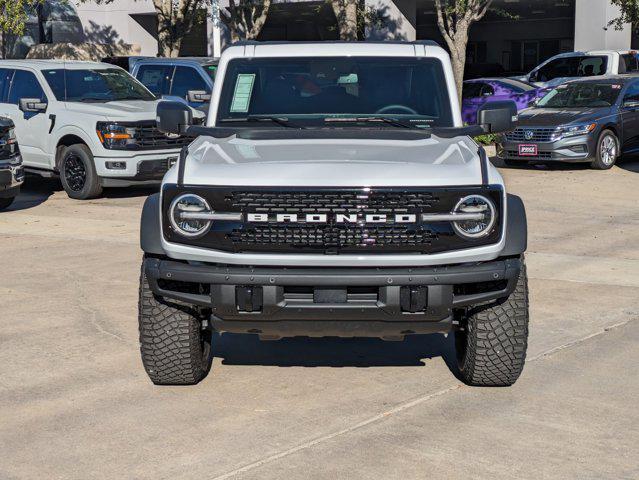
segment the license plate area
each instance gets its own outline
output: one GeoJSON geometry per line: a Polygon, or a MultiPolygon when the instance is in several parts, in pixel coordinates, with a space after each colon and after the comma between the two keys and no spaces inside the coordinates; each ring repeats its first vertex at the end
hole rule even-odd
{"type": "Polygon", "coordinates": [[[518,152],[519,156],[538,156],[538,146],[535,144],[521,144],[519,145],[518,146],[518,152]]]}

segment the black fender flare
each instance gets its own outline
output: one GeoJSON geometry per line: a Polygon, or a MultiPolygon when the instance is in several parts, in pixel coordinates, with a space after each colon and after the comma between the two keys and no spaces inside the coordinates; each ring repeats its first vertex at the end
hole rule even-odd
{"type": "Polygon", "coordinates": [[[159,192],[149,196],[146,200],[143,207],[142,212],[140,230],[140,244],[141,248],[146,254],[165,255],[161,242],[162,236],[160,221],[160,214],[161,206],[159,192]]]}
{"type": "Polygon", "coordinates": [[[507,211],[506,234],[506,243],[501,255],[504,256],[515,256],[523,254],[527,248],[527,220],[525,208],[523,201],[518,195],[507,194],[507,211]]]}

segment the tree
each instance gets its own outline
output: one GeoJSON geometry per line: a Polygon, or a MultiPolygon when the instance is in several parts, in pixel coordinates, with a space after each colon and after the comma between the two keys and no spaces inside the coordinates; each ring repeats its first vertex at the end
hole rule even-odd
{"type": "Polygon", "coordinates": [[[610,21],[608,24],[618,30],[622,30],[628,22],[634,27],[639,26],[639,0],[611,0],[611,4],[620,8],[620,16],[610,21]]]}
{"type": "Polygon", "coordinates": [[[471,25],[484,17],[494,0],[435,0],[435,5],[437,16],[437,23],[440,31],[450,50],[452,66],[457,88],[457,92],[461,104],[461,98],[466,58],[466,49],[471,25]]]}
{"type": "Polygon", "coordinates": [[[24,31],[26,21],[28,17],[28,13],[35,10],[45,0],[0,0],[0,29],[4,34],[8,33],[9,34],[21,35],[24,31]]]}
{"type": "Polygon", "coordinates": [[[337,21],[340,40],[351,41],[358,41],[358,30],[359,2],[358,0],[329,0],[337,21]]]}
{"type": "Polygon", "coordinates": [[[220,20],[229,28],[232,42],[243,40],[247,40],[256,39],[261,31],[266,21],[269,9],[271,4],[271,0],[236,0],[229,0],[229,7],[219,10],[220,20]]]}
{"type": "MultiPolygon", "coordinates": [[[[156,14],[158,37],[158,51],[161,56],[170,57],[178,57],[184,39],[198,22],[203,21],[211,10],[211,5],[213,0],[152,0],[156,14]]],[[[93,0],[97,4],[109,4],[115,0],[93,0]]],[[[85,3],[91,0],[65,0],[85,3]]]]}

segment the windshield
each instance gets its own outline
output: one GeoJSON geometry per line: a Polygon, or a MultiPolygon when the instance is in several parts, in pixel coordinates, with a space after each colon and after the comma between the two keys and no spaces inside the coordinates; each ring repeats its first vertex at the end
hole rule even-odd
{"type": "Polygon", "coordinates": [[[539,101],[537,106],[541,108],[582,108],[587,107],[591,108],[612,106],[616,101],[622,88],[622,84],[579,82],[560,86],[552,90],[539,101]]]}
{"type": "Polygon", "coordinates": [[[399,123],[384,121],[390,119],[401,120],[401,125],[410,127],[453,126],[453,122],[447,85],[441,62],[432,58],[342,57],[297,57],[293,58],[269,58],[237,59],[229,62],[223,84],[218,111],[217,123],[240,122],[265,118],[287,119],[296,126],[323,125],[343,126],[366,121],[377,121],[380,125],[397,127],[399,123]]]}
{"type": "Polygon", "coordinates": [[[106,102],[124,100],[155,100],[155,96],[148,91],[145,87],[123,70],[118,68],[110,69],[68,69],[44,70],[43,74],[57,99],[61,101],[76,102],[106,102]]]}

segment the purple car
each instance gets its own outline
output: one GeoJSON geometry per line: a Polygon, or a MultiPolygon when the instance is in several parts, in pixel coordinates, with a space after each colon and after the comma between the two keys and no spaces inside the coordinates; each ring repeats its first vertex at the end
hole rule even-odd
{"type": "Polygon", "coordinates": [[[468,124],[474,124],[476,121],[477,112],[480,107],[486,103],[491,101],[512,100],[517,104],[518,111],[522,110],[528,107],[530,102],[544,95],[550,89],[537,87],[531,84],[517,80],[506,78],[484,78],[465,81],[463,89],[462,114],[463,121],[468,124]]]}

